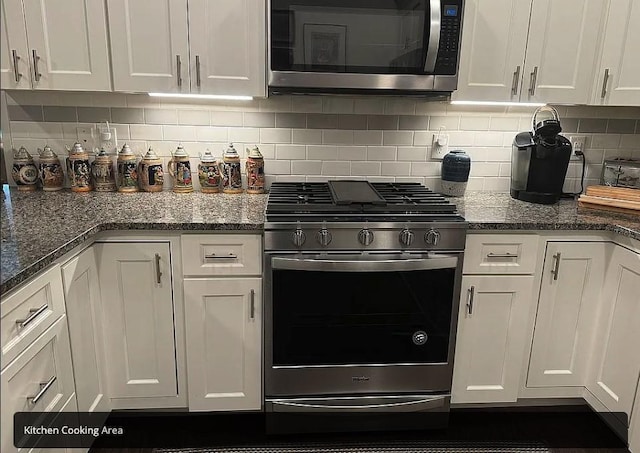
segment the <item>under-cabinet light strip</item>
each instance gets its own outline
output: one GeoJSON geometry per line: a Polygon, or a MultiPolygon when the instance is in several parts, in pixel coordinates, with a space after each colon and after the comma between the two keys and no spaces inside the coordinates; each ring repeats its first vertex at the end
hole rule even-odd
{"type": "Polygon", "coordinates": [[[149,96],[156,97],[186,98],[191,99],[201,99],[222,100],[226,100],[249,101],[254,99],[250,96],[230,95],[219,95],[197,94],[175,93],[164,93],[155,92],[151,93],[148,93],[149,96]]]}
{"type": "Polygon", "coordinates": [[[470,101],[457,100],[453,101],[450,101],[451,104],[456,105],[466,105],[489,106],[512,106],[533,107],[537,107],[547,105],[544,103],[520,102],[496,101],[470,101]]]}

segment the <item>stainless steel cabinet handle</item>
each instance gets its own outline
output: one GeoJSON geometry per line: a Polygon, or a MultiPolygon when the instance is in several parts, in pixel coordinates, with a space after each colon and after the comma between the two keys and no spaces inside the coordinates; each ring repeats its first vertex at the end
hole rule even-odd
{"type": "Polygon", "coordinates": [[[200,63],[200,59],[199,55],[196,55],[195,59],[196,69],[196,83],[197,87],[200,87],[201,85],[201,74],[200,63]]]}
{"type": "Polygon", "coordinates": [[[495,253],[491,252],[486,255],[488,259],[489,258],[517,258],[519,254],[508,253],[510,252],[502,253],[495,253]]]}
{"type": "Polygon", "coordinates": [[[181,59],[180,55],[176,55],[176,65],[177,81],[177,85],[178,87],[182,87],[181,65],[181,59]]]}
{"type": "Polygon", "coordinates": [[[40,79],[42,75],[39,71],[38,68],[38,63],[40,59],[40,58],[37,54],[37,52],[34,48],[32,51],[34,70],[34,78],[37,83],[40,79]]]}
{"type": "Polygon", "coordinates": [[[37,404],[37,403],[44,395],[57,379],[56,376],[52,376],[46,383],[40,383],[40,391],[34,396],[27,397],[28,402],[33,405],[37,404]]]}
{"type": "Polygon", "coordinates": [[[529,94],[532,96],[536,95],[535,94],[537,78],[538,67],[536,65],[530,75],[530,81],[529,94]]]}
{"type": "Polygon", "coordinates": [[[516,70],[513,74],[512,87],[512,95],[517,95],[518,93],[518,89],[520,74],[521,66],[517,66],[516,70]]]}
{"type": "Polygon", "coordinates": [[[560,252],[557,253],[553,255],[554,263],[553,268],[550,273],[554,276],[553,279],[554,281],[558,279],[561,256],[560,252]]]}
{"type": "Polygon", "coordinates": [[[18,55],[16,50],[12,50],[12,55],[14,70],[14,75],[16,83],[20,83],[19,82],[22,77],[22,73],[19,72],[18,64],[18,60],[20,60],[20,58],[18,55]]]}
{"type": "Polygon", "coordinates": [[[467,307],[467,312],[470,317],[473,313],[473,305],[475,293],[475,288],[476,287],[472,286],[468,289],[468,301],[466,305],[467,307]]]}
{"type": "Polygon", "coordinates": [[[251,289],[250,294],[250,317],[251,319],[255,319],[255,290],[253,289],[251,289]]]}
{"type": "Polygon", "coordinates": [[[162,273],[160,269],[160,262],[161,258],[160,254],[156,253],[155,256],[156,277],[156,280],[157,284],[161,284],[161,279],[162,273]]]}
{"type": "Polygon", "coordinates": [[[19,328],[24,328],[46,310],[48,309],[48,304],[45,304],[38,308],[34,308],[29,310],[30,314],[27,318],[18,320],[16,320],[16,323],[19,328]]]}
{"type": "Polygon", "coordinates": [[[601,93],[601,98],[604,99],[607,93],[607,87],[609,76],[609,68],[606,68],[604,72],[604,76],[602,88],[601,93]]]}
{"type": "Polygon", "coordinates": [[[230,253],[227,255],[217,255],[214,253],[212,253],[204,256],[205,259],[237,259],[238,257],[236,254],[230,253]]]}

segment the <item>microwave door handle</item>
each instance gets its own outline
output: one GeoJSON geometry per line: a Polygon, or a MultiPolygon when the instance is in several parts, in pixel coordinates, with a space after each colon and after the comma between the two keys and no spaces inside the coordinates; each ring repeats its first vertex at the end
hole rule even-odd
{"type": "Polygon", "coordinates": [[[455,269],[458,263],[458,257],[449,255],[444,255],[440,257],[430,258],[395,260],[373,260],[307,259],[276,257],[272,258],[272,269],[295,270],[329,272],[364,272],[405,271],[422,270],[455,269]]]}
{"type": "Polygon", "coordinates": [[[440,45],[441,23],[441,0],[430,0],[430,26],[429,41],[427,49],[426,59],[424,69],[425,73],[433,73],[435,69],[437,57],[440,45]]]}

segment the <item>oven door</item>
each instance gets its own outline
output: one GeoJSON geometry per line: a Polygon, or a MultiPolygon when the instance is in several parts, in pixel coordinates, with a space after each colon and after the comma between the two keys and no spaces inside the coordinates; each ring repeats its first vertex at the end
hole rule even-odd
{"type": "Polygon", "coordinates": [[[267,396],[337,394],[417,392],[447,392],[451,389],[452,364],[461,273],[462,254],[374,255],[353,255],[333,254],[313,255],[267,255],[266,304],[266,392],[267,396]]]}
{"type": "Polygon", "coordinates": [[[438,90],[445,91],[455,89],[455,79],[463,0],[271,0],[270,13],[270,70],[269,85],[273,87],[301,87],[325,89],[353,89],[438,90]],[[454,80],[453,88],[435,86],[434,75],[447,75],[454,80]]]}

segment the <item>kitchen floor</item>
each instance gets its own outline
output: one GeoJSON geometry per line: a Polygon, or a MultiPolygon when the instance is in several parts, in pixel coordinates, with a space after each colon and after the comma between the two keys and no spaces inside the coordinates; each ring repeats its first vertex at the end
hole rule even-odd
{"type": "MultiPolygon", "coordinates": [[[[542,441],[554,452],[568,453],[593,452],[627,452],[625,445],[604,423],[599,416],[585,406],[570,406],[551,409],[535,408],[525,411],[521,408],[497,409],[479,409],[451,410],[448,429],[437,430],[355,433],[287,435],[265,436],[264,414],[218,414],[156,413],[149,415],[136,414],[128,423],[142,434],[136,438],[135,444],[139,446],[154,446],[172,448],[196,448],[200,447],[258,445],[271,442],[310,441],[330,442],[338,446],[344,441],[374,444],[378,441],[402,440],[407,441],[417,440],[478,442],[484,445],[488,442],[521,441],[542,441]]],[[[152,448],[94,448],[93,453],[152,453],[152,448]]]]}

